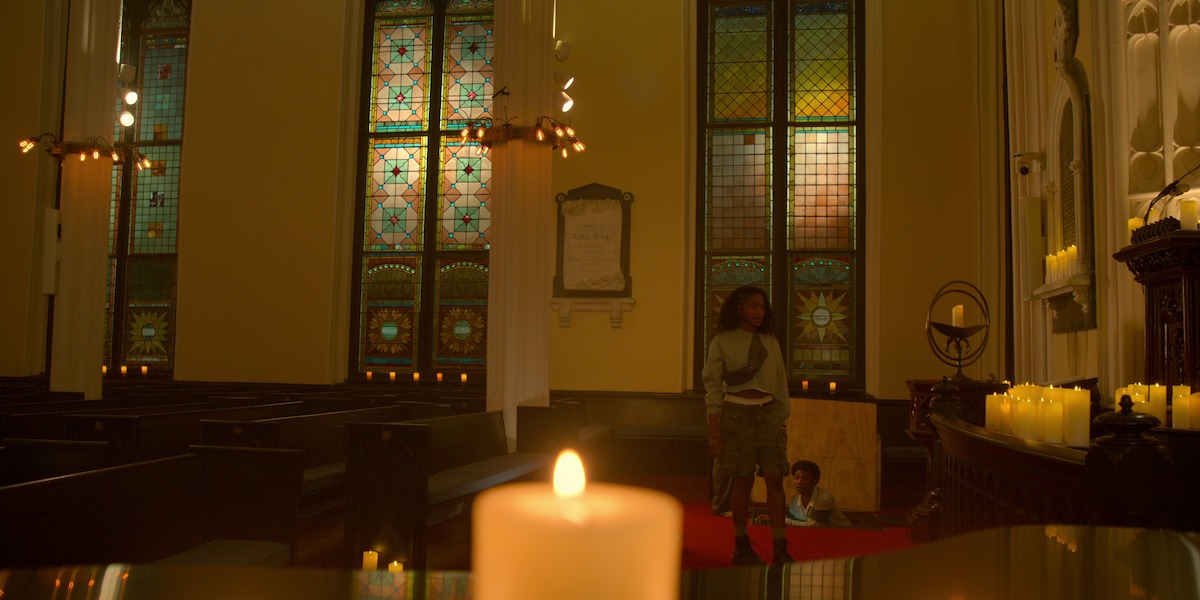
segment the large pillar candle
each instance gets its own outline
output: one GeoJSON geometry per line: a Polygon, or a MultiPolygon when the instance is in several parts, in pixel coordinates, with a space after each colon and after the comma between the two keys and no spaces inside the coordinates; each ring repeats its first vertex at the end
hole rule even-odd
{"type": "Polygon", "coordinates": [[[956,305],[952,308],[951,325],[955,327],[963,327],[964,305],[956,305]]]}
{"type": "Polygon", "coordinates": [[[1171,422],[1172,428],[1181,429],[1188,429],[1192,427],[1192,421],[1189,398],[1191,391],[1189,386],[1181,385],[1177,385],[1173,387],[1171,422]]]}
{"type": "Polygon", "coordinates": [[[1038,407],[1033,401],[1026,398],[1013,400],[1013,434],[1024,439],[1033,440],[1038,440],[1038,407]]]}
{"type": "Polygon", "coordinates": [[[985,418],[984,422],[986,429],[994,431],[999,431],[1000,421],[999,410],[1001,399],[1001,394],[987,394],[985,401],[985,418]]]}
{"type": "Polygon", "coordinates": [[[1160,426],[1167,426],[1166,409],[1166,387],[1157,384],[1148,387],[1149,395],[1148,401],[1149,407],[1148,413],[1160,419],[1160,426]]]}
{"type": "Polygon", "coordinates": [[[1012,406],[1014,402],[1014,398],[1006,394],[1000,400],[998,410],[998,414],[999,422],[998,431],[1002,433],[1009,434],[1013,434],[1013,423],[1012,406]]]}
{"type": "Polygon", "coordinates": [[[1040,404],[1040,427],[1041,425],[1040,437],[1041,441],[1048,443],[1062,443],[1063,439],[1063,402],[1048,400],[1043,398],[1040,404]]]}
{"type": "Polygon", "coordinates": [[[1068,446],[1077,447],[1086,447],[1090,445],[1090,391],[1076,388],[1064,391],[1064,441],[1068,446]]]}
{"type": "Polygon", "coordinates": [[[609,600],[619,598],[654,600],[672,600],[678,597],[681,554],[682,508],[677,500],[659,491],[612,484],[585,484],[582,466],[576,453],[568,450],[560,456],[553,483],[512,483],[484,491],[478,498],[473,509],[472,563],[474,567],[473,597],[480,600],[609,600]]]}

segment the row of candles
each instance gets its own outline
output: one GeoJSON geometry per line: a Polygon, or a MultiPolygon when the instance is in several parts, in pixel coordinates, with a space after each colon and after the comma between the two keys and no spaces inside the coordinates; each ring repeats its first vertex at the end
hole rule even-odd
{"type": "MultiPolygon", "coordinates": [[[[1179,200],[1179,213],[1180,229],[1186,231],[1193,231],[1197,230],[1200,223],[1200,201],[1196,198],[1187,198],[1179,200]]],[[[1136,230],[1150,222],[1158,220],[1163,215],[1157,210],[1151,210],[1148,221],[1144,221],[1142,217],[1133,217],[1128,219],[1128,227],[1130,235],[1136,230]]]]}
{"type": "MultiPolygon", "coordinates": [[[[985,425],[988,429],[1030,440],[1076,447],[1087,447],[1090,443],[1090,392],[1076,387],[1072,389],[1023,384],[1010,387],[1006,394],[988,394],[985,403],[985,425]]],[[[1148,385],[1136,383],[1116,389],[1116,399],[1128,394],[1133,402],[1133,410],[1158,417],[1162,426],[1167,426],[1167,387],[1158,384],[1148,385]]],[[[1179,429],[1200,429],[1200,392],[1192,393],[1189,386],[1176,385],[1172,387],[1172,402],[1171,427],[1179,429]]]]}
{"type": "MultiPolygon", "coordinates": [[[[142,376],[147,376],[149,372],[149,367],[146,365],[140,365],[140,372],[142,376]]],[[[125,365],[121,365],[119,368],[119,372],[121,376],[126,376],[128,373],[128,367],[125,365]]],[[[102,365],[101,369],[102,375],[107,375],[109,370],[107,365],[102,365]]]]}
{"type": "MultiPolygon", "coordinates": [[[[420,372],[414,372],[411,375],[413,383],[420,383],[420,372]]],[[[436,381],[439,383],[443,383],[444,379],[444,375],[441,371],[435,374],[436,381]]],[[[397,381],[397,373],[393,371],[388,373],[388,379],[393,382],[397,381]]],[[[467,383],[468,377],[467,373],[460,373],[460,383],[464,384],[467,383]]],[[[374,371],[366,371],[365,376],[368,381],[374,380],[374,371]]]]}
{"type": "Polygon", "coordinates": [[[1080,263],[1077,246],[1071,245],[1065,249],[1061,249],[1056,253],[1048,254],[1045,258],[1045,283],[1060,281],[1080,273],[1080,263]]]}

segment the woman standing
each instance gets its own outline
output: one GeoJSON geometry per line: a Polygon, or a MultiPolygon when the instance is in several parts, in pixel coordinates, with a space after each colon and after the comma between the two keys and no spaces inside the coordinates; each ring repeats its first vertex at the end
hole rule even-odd
{"type": "Polygon", "coordinates": [[[791,561],[785,536],[785,516],[786,502],[782,483],[789,466],[786,450],[786,423],[790,410],[786,372],[779,344],[775,337],[772,314],[765,291],[755,286],[742,286],[730,294],[723,303],[718,320],[718,333],[711,342],[703,375],[706,392],[709,450],[717,460],[718,474],[733,479],[731,503],[735,541],[733,564],[760,564],[764,562],[752,547],[747,533],[748,505],[756,471],[766,482],[768,516],[774,544],[773,563],[780,564],[791,561]]]}

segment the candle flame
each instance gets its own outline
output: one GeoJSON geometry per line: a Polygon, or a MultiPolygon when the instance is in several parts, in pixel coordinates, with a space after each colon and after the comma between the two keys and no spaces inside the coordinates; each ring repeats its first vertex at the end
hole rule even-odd
{"type": "Polygon", "coordinates": [[[560,453],[555,466],[553,477],[553,488],[556,496],[563,497],[574,497],[582,494],[586,485],[586,479],[581,458],[574,450],[567,449],[560,453]]]}

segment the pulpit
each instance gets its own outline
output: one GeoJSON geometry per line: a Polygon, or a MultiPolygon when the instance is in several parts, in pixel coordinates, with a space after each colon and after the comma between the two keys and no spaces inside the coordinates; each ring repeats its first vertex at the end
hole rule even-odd
{"type": "Polygon", "coordinates": [[[1113,254],[1116,260],[1125,264],[1145,290],[1145,381],[1189,385],[1195,388],[1200,387],[1200,256],[1200,231],[1174,230],[1132,244],[1113,254]]]}

